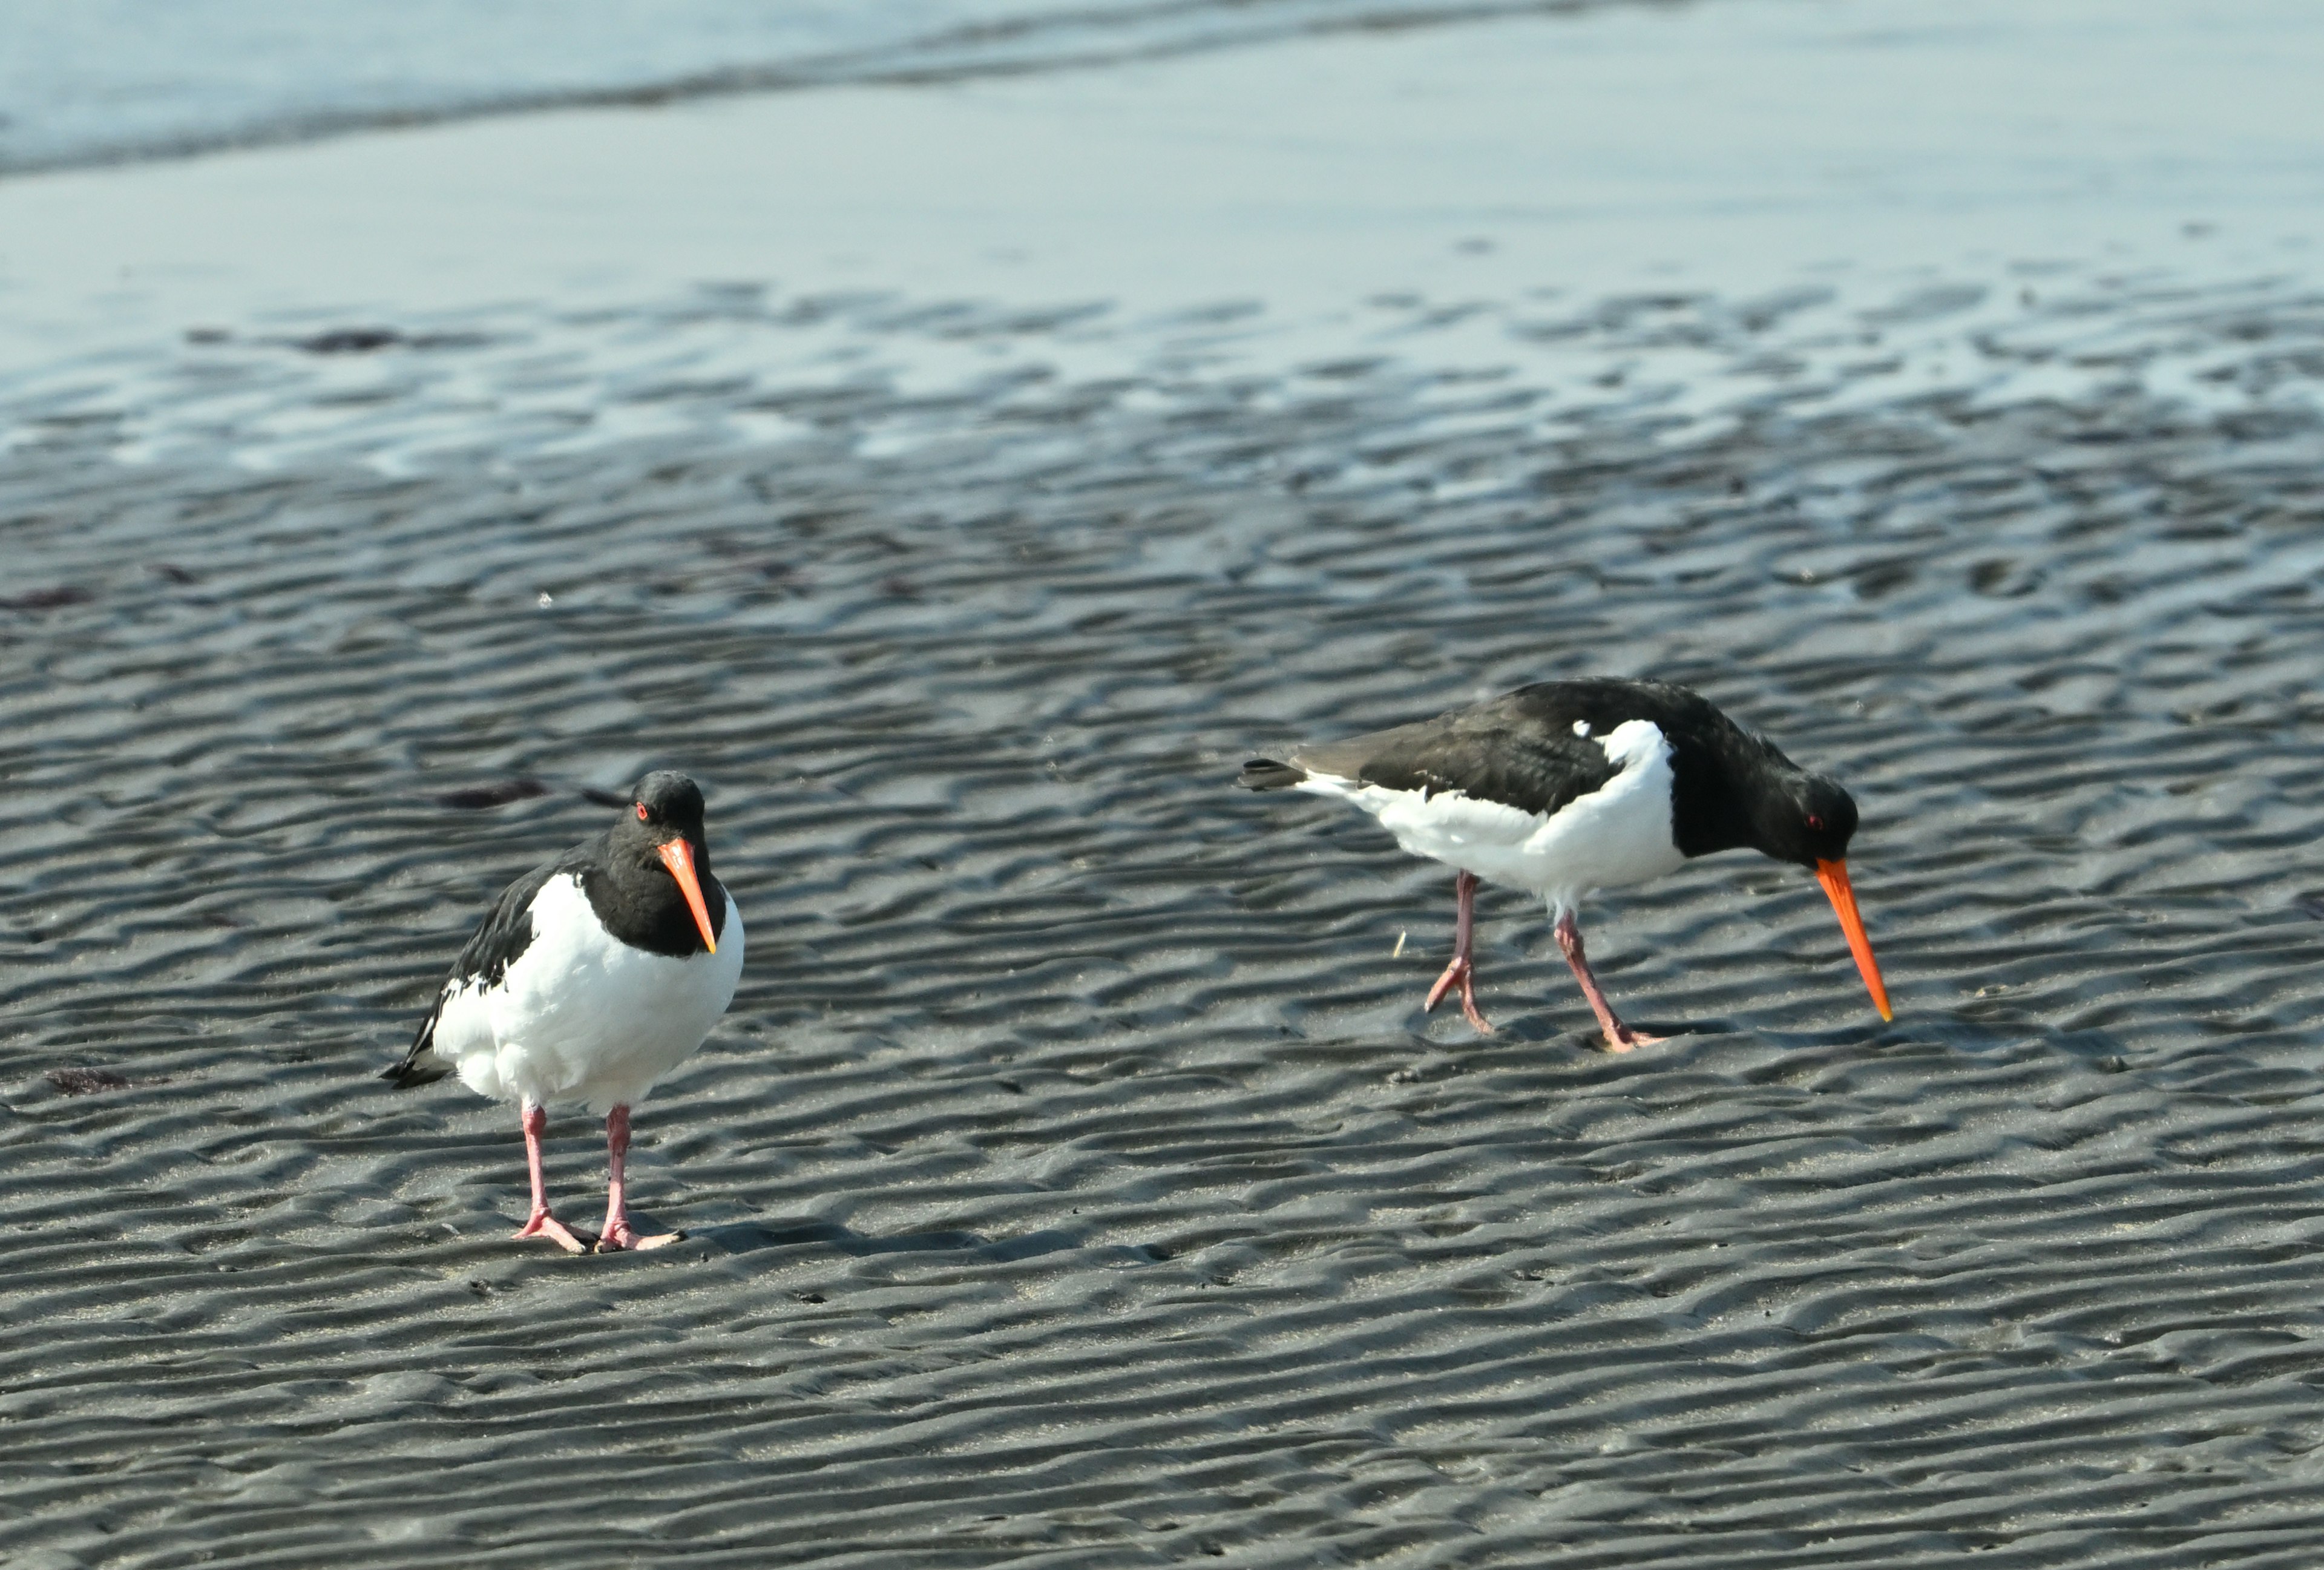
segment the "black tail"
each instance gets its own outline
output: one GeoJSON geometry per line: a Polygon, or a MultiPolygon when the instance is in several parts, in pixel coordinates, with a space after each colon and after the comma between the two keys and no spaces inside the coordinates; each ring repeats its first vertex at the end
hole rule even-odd
{"type": "Polygon", "coordinates": [[[1255,790],[1278,790],[1295,786],[1307,779],[1306,770],[1270,759],[1251,759],[1245,763],[1236,782],[1241,788],[1255,790]]]}
{"type": "Polygon", "coordinates": [[[406,1057],[397,1064],[382,1072],[379,1077],[400,1089],[408,1089],[429,1084],[448,1075],[453,1067],[432,1052],[433,1035],[442,1004],[441,995],[422,1023],[406,1057]]]}

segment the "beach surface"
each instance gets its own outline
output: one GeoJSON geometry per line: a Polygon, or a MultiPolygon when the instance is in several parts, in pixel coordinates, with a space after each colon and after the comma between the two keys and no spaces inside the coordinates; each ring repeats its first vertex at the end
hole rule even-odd
{"type": "MultiPolygon", "coordinates": [[[[2308,1566],[2324,1492],[2324,1101],[2317,1096],[2324,633],[2324,113],[2303,81],[2323,24],[2289,5],[1960,9],[1706,0],[1285,38],[1102,64],[538,113],[0,180],[0,942],[8,955],[0,1046],[0,1564],[11,1570],[333,1565],[1743,1566],[2308,1566]],[[1812,879],[1746,855],[1710,859],[1587,913],[1593,961],[1624,1015],[1671,1042],[1606,1056],[1536,905],[1488,890],[1477,956],[1489,1039],[1418,1005],[1451,941],[1452,878],[1333,804],[1232,790],[1251,753],[1420,716],[1527,681],[1600,671],[1683,679],[1851,788],[1865,811],[1850,868],[1897,1010],[1879,1022],[1812,879]],[[607,816],[586,798],[659,765],[695,772],[752,950],[731,1015],[639,1113],[632,1203],[688,1241],[654,1254],[577,1259],[507,1239],[525,1208],[514,1116],[449,1084],[401,1094],[379,1083],[489,898],[607,816]]],[[[551,1124],[550,1193],[576,1223],[603,1200],[599,1131],[571,1109],[551,1124]]]]}

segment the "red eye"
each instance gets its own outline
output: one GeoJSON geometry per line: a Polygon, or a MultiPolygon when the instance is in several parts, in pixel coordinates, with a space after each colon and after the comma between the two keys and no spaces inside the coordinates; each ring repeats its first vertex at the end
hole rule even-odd
{"type": "MultiPolygon", "coordinates": [[[[1825,827],[1821,816],[1812,815],[1806,818],[1807,827],[1812,831],[1821,832],[1825,827]]],[[[642,808],[640,814],[642,817],[642,808]]]]}
{"type": "Polygon", "coordinates": [[[636,814],[640,821],[646,821],[649,817],[649,810],[645,804],[640,802],[636,807],[636,814]]]}

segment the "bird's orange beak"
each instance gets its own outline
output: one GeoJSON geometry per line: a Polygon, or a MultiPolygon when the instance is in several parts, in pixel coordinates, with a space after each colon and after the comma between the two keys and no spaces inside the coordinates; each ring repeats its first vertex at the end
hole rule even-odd
{"type": "Polygon", "coordinates": [[[1859,916],[1844,861],[1819,861],[1816,873],[1836,912],[1858,969],[1884,1021],[1894,1018],[1882,978],[1859,916]]]}
{"type": "MultiPolygon", "coordinates": [[[[715,939],[695,868],[690,845],[684,837],[674,839],[657,847],[661,860],[680,888],[688,904],[707,951],[715,954],[715,939]]],[[[1868,965],[1868,949],[1859,949],[1865,963],[1868,965]]]]}

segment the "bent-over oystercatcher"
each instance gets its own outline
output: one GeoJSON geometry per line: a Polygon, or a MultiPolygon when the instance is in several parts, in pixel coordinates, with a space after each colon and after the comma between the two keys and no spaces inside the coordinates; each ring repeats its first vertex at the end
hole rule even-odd
{"type": "Polygon", "coordinates": [[[1650,881],[1697,856],[1743,847],[1813,869],[1834,907],[1860,973],[1884,1020],[1892,1011],[1849,884],[1844,855],[1858,818],[1853,799],[1834,780],[1800,770],[1770,742],[1745,731],[1693,690],[1665,682],[1599,678],[1540,683],[1425,721],[1246,763],[1237,783],[1256,791],[1290,788],[1345,799],[1376,817],[1406,850],[1456,868],[1455,954],[1425,1000],[1430,1011],[1457,984],[1467,1020],[1481,1033],[1493,1030],[1474,1004],[1471,951],[1474,890],[1480,879],[1525,888],[1546,898],[1557,940],[1615,1052],[1659,1039],[1621,1024],[1588,965],[1575,913],[1593,891],[1650,881]]]}
{"type": "Polygon", "coordinates": [[[550,1214],[543,1187],[541,1141],[551,1099],[580,1100],[606,1118],[610,1178],[605,1223],[593,1244],[599,1251],[659,1247],[684,1234],[641,1235],[626,1216],[624,1178],[631,1111],[654,1082],[696,1049],[732,1001],[742,964],[745,935],[739,913],[712,871],[704,830],[704,797],[695,781],[680,772],[647,774],[613,827],[543,864],[505,890],[458,957],[405,1058],[381,1076],[405,1089],[456,1073],[472,1090],[520,1105],[531,1183],[531,1209],[519,1238],[545,1234],[575,1253],[590,1245],[550,1214]]]}

